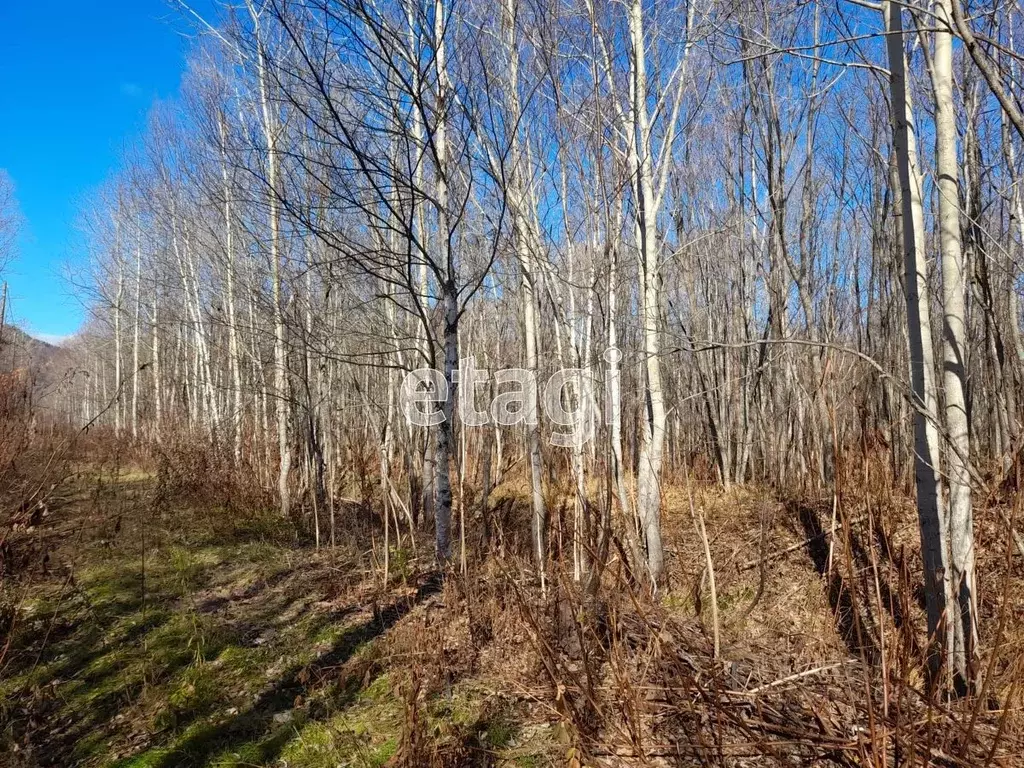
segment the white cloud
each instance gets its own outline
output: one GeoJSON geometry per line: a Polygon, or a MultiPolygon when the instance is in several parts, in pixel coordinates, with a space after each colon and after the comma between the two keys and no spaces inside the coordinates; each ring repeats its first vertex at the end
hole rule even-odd
{"type": "Polygon", "coordinates": [[[141,96],[143,91],[142,87],[138,84],[133,82],[122,82],[119,88],[122,95],[129,98],[135,98],[141,96]]]}

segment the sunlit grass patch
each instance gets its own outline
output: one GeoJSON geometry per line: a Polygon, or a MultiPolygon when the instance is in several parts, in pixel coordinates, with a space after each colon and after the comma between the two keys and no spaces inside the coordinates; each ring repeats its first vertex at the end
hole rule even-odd
{"type": "Polygon", "coordinates": [[[120,760],[114,763],[110,764],[110,768],[158,768],[164,765],[173,751],[163,747],[156,747],[146,751],[141,754],[120,760]]]}
{"type": "Polygon", "coordinates": [[[292,740],[288,742],[282,751],[280,758],[286,765],[304,766],[308,768],[333,768],[339,765],[346,757],[339,753],[339,746],[335,735],[327,724],[313,722],[302,728],[292,740]]]}
{"type": "MultiPolygon", "coordinates": [[[[401,692],[402,666],[390,667],[388,642],[382,640],[396,619],[396,595],[368,592],[358,555],[348,551],[314,553],[276,537],[279,520],[267,525],[267,535],[236,537],[181,525],[178,517],[155,517],[143,548],[136,518],[113,537],[109,530],[75,556],[73,582],[44,581],[19,610],[24,634],[19,643],[31,650],[34,638],[47,637],[0,686],[0,716],[24,702],[42,702],[49,722],[35,727],[34,744],[52,744],[66,764],[123,768],[186,768],[190,766],[351,766],[361,768],[387,765],[401,748],[406,712],[401,692]],[[370,611],[369,599],[376,601],[380,611],[370,611]]],[[[423,697],[419,714],[427,737],[447,746],[474,739],[498,746],[515,740],[513,724],[485,723],[471,691],[458,689],[453,697],[423,697]]],[[[403,554],[396,551],[394,572],[403,570],[403,554]]],[[[101,490],[116,500],[116,483],[101,490]]],[[[0,734],[0,751],[9,738],[0,734]]]]}
{"type": "Polygon", "coordinates": [[[166,703],[156,717],[154,723],[157,729],[173,728],[184,722],[191,722],[202,716],[209,715],[216,705],[223,703],[224,689],[215,669],[205,662],[196,662],[175,677],[169,686],[165,698],[166,703]]]}
{"type": "Polygon", "coordinates": [[[340,707],[324,720],[306,723],[285,746],[280,757],[287,765],[318,767],[347,766],[366,768],[384,765],[397,751],[402,731],[403,703],[393,694],[389,677],[383,674],[352,699],[339,690],[329,695],[320,703],[327,708],[340,707]]]}

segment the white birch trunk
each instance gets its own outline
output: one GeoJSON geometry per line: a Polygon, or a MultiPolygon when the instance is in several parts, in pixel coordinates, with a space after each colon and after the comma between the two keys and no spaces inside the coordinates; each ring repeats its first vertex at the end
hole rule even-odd
{"type": "Polygon", "coordinates": [[[138,235],[139,239],[136,249],[136,271],[134,321],[133,336],[133,368],[132,383],[131,424],[133,440],[138,440],[138,418],[139,384],[140,373],[139,369],[140,353],[141,290],[142,286],[141,273],[142,252],[141,247],[141,227],[139,227],[138,235]]]}
{"type": "Polygon", "coordinates": [[[952,64],[952,0],[939,0],[937,7],[939,22],[935,32],[934,72],[936,151],[938,199],[938,221],[941,256],[943,312],[943,377],[945,400],[945,423],[951,448],[948,452],[950,577],[954,601],[950,606],[951,645],[948,649],[955,687],[963,694],[972,686],[977,649],[975,561],[970,471],[970,445],[966,398],[967,358],[965,316],[965,278],[960,226],[959,172],[952,64]]]}
{"type": "Polygon", "coordinates": [[[114,309],[115,377],[115,437],[119,439],[122,429],[122,402],[123,398],[122,387],[122,355],[121,320],[124,284],[123,265],[120,260],[120,254],[117,253],[118,265],[116,299],[114,309]]]}
{"type": "Polygon", "coordinates": [[[636,231],[641,279],[641,312],[646,398],[638,472],[638,510],[646,541],[648,570],[653,584],[659,586],[664,579],[664,553],[661,538],[661,476],[666,419],[661,373],[660,352],[661,279],[659,265],[653,171],[650,142],[650,127],[647,109],[647,86],[642,3],[638,0],[632,0],[629,11],[633,74],[633,133],[630,137],[635,144],[637,174],[636,181],[636,231]]]}
{"type": "MultiPolygon", "coordinates": [[[[521,120],[521,109],[519,97],[519,54],[516,37],[517,9],[516,0],[507,0],[503,3],[504,17],[505,45],[509,60],[509,71],[507,96],[513,129],[509,139],[509,161],[511,165],[509,185],[511,217],[515,251],[522,275],[521,289],[525,342],[526,368],[538,379],[537,289],[538,271],[534,263],[539,254],[533,251],[539,244],[533,235],[532,220],[526,210],[530,197],[524,192],[527,181],[526,157],[520,150],[518,127],[521,120]]],[[[536,387],[528,388],[525,418],[531,489],[531,539],[535,564],[543,581],[546,562],[545,534],[547,527],[547,514],[542,485],[542,460],[540,436],[538,393],[536,387]]]]}
{"type": "Polygon", "coordinates": [[[924,574],[929,643],[929,669],[935,678],[942,668],[946,643],[944,619],[950,601],[947,565],[948,520],[941,486],[939,456],[938,411],[928,294],[927,268],[924,250],[924,222],[921,179],[917,164],[916,131],[906,78],[903,31],[900,6],[890,0],[885,0],[883,13],[886,30],[897,171],[900,185],[903,246],[912,393],[915,403],[914,423],[915,439],[915,477],[924,574]]]}
{"type": "Polygon", "coordinates": [[[434,135],[436,183],[436,204],[440,258],[446,273],[441,285],[441,302],[444,314],[444,376],[448,389],[447,396],[442,405],[444,419],[437,429],[436,464],[435,554],[439,564],[447,564],[450,559],[452,496],[450,470],[454,436],[454,405],[457,395],[453,372],[458,366],[458,313],[455,265],[448,214],[449,197],[447,180],[448,168],[447,134],[444,113],[448,102],[449,92],[444,35],[446,23],[443,0],[434,0],[434,30],[435,64],[437,75],[436,113],[438,117],[434,135]]]}
{"type": "Polygon", "coordinates": [[[274,392],[279,464],[278,469],[278,489],[281,515],[288,516],[290,508],[289,476],[291,461],[291,449],[289,437],[289,402],[286,345],[286,331],[283,307],[280,244],[280,213],[278,195],[277,125],[271,113],[266,55],[259,25],[259,14],[251,1],[247,5],[256,30],[258,93],[260,103],[261,123],[266,145],[267,179],[267,199],[269,223],[269,236],[274,324],[274,392]]]}

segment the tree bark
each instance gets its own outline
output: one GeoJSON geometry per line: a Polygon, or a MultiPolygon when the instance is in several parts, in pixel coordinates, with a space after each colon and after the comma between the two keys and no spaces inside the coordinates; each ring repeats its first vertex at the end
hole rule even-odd
{"type": "Polygon", "coordinates": [[[943,314],[943,377],[945,400],[945,424],[950,444],[948,456],[950,561],[951,586],[955,601],[950,607],[950,664],[956,690],[964,694],[972,687],[977,644],[973,522],[970,477],[970,444],[966,384],[967,359],[965,315],[965,279],[960,224],[959,167],[957,156],[952,64],[952,0],[939,0],[936,8],[940,23],[935,31],[934,74],[935,117],[939,239],[941,251],[943,314]]]}
{"type": "Polygon", "coordinates": [[[646,398],[642,435],[642,445],[638,465],[638,510],[646,541],[648,571],[653,584],[660,587],[664,578],[664,554],[661,536],[661,477],[666,421],[660,362],[661,288],[653,174],[647,99],[647,83],[642,5],[640,0],[632,0],[629,11],[629,22],[632,51],[633,83],[633,135],[638,173],[636,180],[636,231],[641,281],[641,310],[646,398]]]}
{"type": "Polygon", "coordinates": [[[918,513],[924,571],[926,608],[929,640],[928,665],[934,682],[938,682],[945,658],[946,639],[945,616],[950,602],[947,569],[948,520],[941,486],[939,456],[938,405],[934,377],[934,358],[928,296],[927,267],[924,252],[924,221],[921,179],[917,166],[916,131],[906,78],[903,29],[900,6],[890,0],[885,0],[882,10],[886,31],[895,155],[901,196],[901,221],[912,395],[916,406],[914,414],[915,452],[914,463],[918,513]]]}

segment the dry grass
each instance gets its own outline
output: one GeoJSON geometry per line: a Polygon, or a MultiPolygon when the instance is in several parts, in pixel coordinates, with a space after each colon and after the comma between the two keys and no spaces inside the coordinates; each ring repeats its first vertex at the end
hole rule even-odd
{"type": "MultiPolygon", "coordinates": [[[[851,470],[837,499],[754,488],[673,485],[665,489],[664,518],[670,587],[653,599],[614,553],[598,581],[574,581],[570,562],[550,562],[545,594],[529,564],[524,527],[527,505],[522,479],[512,476],[490,496],[497,530],[489,546],[470,536],[469,571],[439,579],[422,550],[393,549],[391,583],[382,587],[373,549],[312,552],[301,519],[284,522],[258,500],[235,495],[241,478],[173,443],[139,469],[115,460],[93,463],[52,492],[50,513],[35,529],[17,531],[21,545],[49,551],[51,561],[22,571],[12,654],[4,668],[3,738],[23,765],[62,764],[142,766],[232,765],[587,766],[658,765],[1012,765],[1023,752],[1019,699],[1024,644],[1022,564],[1008,543],[1003,518],[1014,515],[1012,494],[979,501],[977,516],[984,687],[977,698],[949,702],[926,692],[922,672],[923,625],[915,513],[911,501],[851,470]],[[710,588],[702,545],[690,506],[691,489],[695,511],[705,519],[716,580],[721,651],[714,652],[710,588]],[[141,631],[143,655],[115,638],[141,631]],[[79,662],[93,677],[85,686],[73,684],[79,662]],[[32,624],[42,619],[56,630],[41,637],[32,624]],[[85,715],[99,700],[104,720],[85,715]],[[184,642],[185,654],[167,645],[168,637],[184,642]]],[[[558,494],[551,498],[565,553],[572,519],[558,494]]]]}

